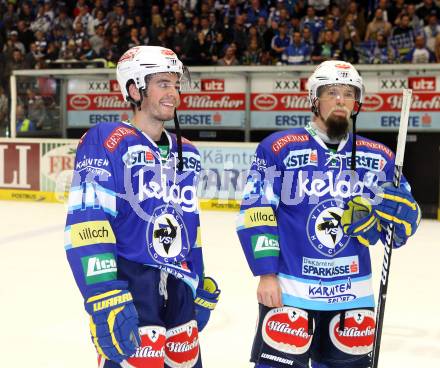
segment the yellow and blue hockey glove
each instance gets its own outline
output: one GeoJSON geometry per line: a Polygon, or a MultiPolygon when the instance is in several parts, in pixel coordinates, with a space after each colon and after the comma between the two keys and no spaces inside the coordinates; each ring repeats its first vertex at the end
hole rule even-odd
{"type": "Polygon", "coordinates": [[[201,331],[203,330],[209,320],[211,311],[216,307],[221,292],[218,288],[218,286],[214,279],[208,277],[204,277],[203,288],[198,288],[196,292],[195,305],[195,313],[196,319],[198,326],[198,330],[201,331]]]}
{"type": "Polygon", "coordinates": [[[383,226],[393,223],[395,230],[395,240],[401,245],[405,243],[407,239],[415,233],[421,220],[421,210],[417,203],[414,199],[410,191],[406,189],[405,185],[402,185],[398,188],[396,188],[389,182],[382,185],[383,192],[376,194],[383,199],[381,202],[373,206],[373,210],[375,215],[383,226]]]}
{"type": "Polygon", "coordinates": [[[138,315],[134,305],[132,296],[130,292],[126,290],[111,290],[88,298],[85,303],[85,307],[90,316],[90,328],[92,339],[98,353],[106,359],[119,363],[133,354],[141,342],[138,330],[138,315]]]}
{"type": "Polygon", "coordinates": [[[381,228],[380,223],[374,215],[373,209],[370,201],[360,196],[356,196],[347,202],[341,219],[341,225],[345,234],[352,237],[356,237],[361,244],[367,246],[376,244],[380,237],[381,233],[381,228]]]}

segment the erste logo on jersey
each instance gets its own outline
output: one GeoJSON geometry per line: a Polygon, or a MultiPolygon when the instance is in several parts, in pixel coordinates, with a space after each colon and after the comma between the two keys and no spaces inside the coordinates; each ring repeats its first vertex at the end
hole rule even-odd
{"type": "Polygon", "coordinates": [[[346,311],[345,314],[344,328],[341,332],[339,328],[340,322],[340,314],[336,315],[331,321],[329,326],[331,340],[338,349],[346,353],[354,355],[363,355],[371,352],[374,340],[375,326],[375,319],[373,311],[361,309],[363,310],[356,310],[346,311]]]}
{"type": "Polygon", "coordinates": [[[308,149],[295,150],[291,150],[288,155],[284,158],[283,162],[287,169],[294,169],[301,168],[307,166],[318,166],[318,159],[317,150],[308,148],[308,149]]]}
{"type": "Polygon", "coordinates": [[[181,216],[172,206],[163,205],[155,209],[149,222],[147,228],[147,245],[148,251],[153,259],[157,261],[166,263],[183,261],[189,252],[189,242],[188,233],[181,216]]]}
{"type": "Polygon", "coordinates": [[[130,168],[136,166],[154,166],[155,162],[155,158],[153,153],[150,147],[141,145],[136,145],[128,147],[127,152],[123,155],[122,160],[126,167],[130,168]]]}
{"type": "MultiPolygon", "coordinates": [[[[379,172],[383,170],[387,162],[385,158],[381,155],[376,153],[370,152],[356,151],[356,167],[373,171],[379,172]]],[[[351,154],[347,154],[346,159],[347,163],[347,167],[350,167],[351,163],[351,154]]]]}
{"type": "Polygon", "coordinates": [[[321,254],[328,257],[332,257],[340,252],[349,243],[349,237],[343,233],[340,220],[342,216],[344,205],[344,201],[337,199],[329,199],[319,203],[319,204],[314,207],[309,216],[306,229],[309,241],[316,250],[321,254]]]}
{"type": "Polygon", "coordinates": [[[265,343],[276,350],[291,354],[303,354],[308,350],[312,340],[312,335],[308,335],[308,314],[306,311],[292,307],[283,307],[270,310],[266,315],[263,321],[262,332],[262,336],[265,343]]]}

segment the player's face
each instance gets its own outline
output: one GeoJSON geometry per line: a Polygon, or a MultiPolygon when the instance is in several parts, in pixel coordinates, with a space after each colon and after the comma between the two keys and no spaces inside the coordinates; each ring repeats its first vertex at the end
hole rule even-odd
{"type": "Polygon", "coordinates": [[[328,119],[332,115],[336,117],[346,118],[348,120],[354,108],[356,99],[356,95],[354,87],[346,85],[331,85],[324,87],[319,96],[319,106],[320,114],[324,121],[328,119]]]}
{"type": "Polygon", "coordinates": [[[335,138],[340,139],[345,136],[348,131],[349,125],[349,119],[354,108],[356,99],[356,95],[354,87],[346,85],[332,85],[323,87],[322,91],[320,91],[319,102],[319,106],[320,118],[326,126],[327,134],[330,138],[335,138]]]}
{"type": "Polygon", "coordinates": [[[143,105],[143,109],[155,120],[160,121],[166,121],[174,119],[174,112],[180,103],[180,97],[179,93],[180,87],[180,81],[178,75],[175,73],[160,73],[153,76],[148,84],[147,96],[143,105]]]}

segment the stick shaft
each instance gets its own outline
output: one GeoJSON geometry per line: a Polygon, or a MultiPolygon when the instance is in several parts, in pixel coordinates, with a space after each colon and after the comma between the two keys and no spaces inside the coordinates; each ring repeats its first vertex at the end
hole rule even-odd
{"type": "MultiPolygon", "coordinates": [[[[372,353],[372,368],[377,368],[378,364],[383,326],[385,308],[387,293],[392,253],[394,233],[394,225],[389,225],[386,230],[386,240],[384,248],[384,256],[381,273],[381,279],[376,316],[376,324],[373,348],[372,353]]],[[[408,89],[403,89],[403,95],[400,124],[399,129],[395,163],[393,178],[393,185],[399,188],[402,174],[404,156],[410,109],[412,96],[412,90],[408,89]]]]}

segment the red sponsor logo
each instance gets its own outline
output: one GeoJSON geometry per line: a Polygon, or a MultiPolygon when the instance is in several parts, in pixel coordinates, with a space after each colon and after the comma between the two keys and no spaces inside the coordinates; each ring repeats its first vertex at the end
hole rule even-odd
{"type": "Polygon", "coordinates": [[[273,95],[269,94],[259,94],[254,97],[253,102],[253,103],[257,109],[262,110],[272,110],[277,106],[278,102],[277,98],[273,95]]]}
{"type": "Polygon", "coordinates": [[[361,139],[357,139],[356,142],[356,146],[359,147],[366,147],[370,149],[379,150],[383,152],[391,159],[394,155],[392,151],[389,148],[382,144],[377,142],[369,141],[361,139]]]}
{"type": "Polygon", "coordinates": [[[163,55],[168,56],[176,56],[174,52],[172,50],[165,48],[166,49],[162,49],[161,52],[163,55]]]}
{"type": "Polygon", "coordinates": [[[251,110],[256,111],[265,111],[269,110],[284,111],[310,111],[310,105],[307,94],[301,93],[293,93],[289,94],[283,93],[275,93],[273,94],[251,94],[251,110]]]}
{"type": "Polygon", "coordinates": [[[8,143],[2,142],[0,145],[0,188],[5,189],[36,190],[40,189],[39,181],[40,169],[40,145],[37,143],[8,143]]]}
{"type": "Polygon", "coordinates": [[[165,334],[165,328],[157,326],[141,327],[139,330],[141,337],[141,345],[131,357],[126,361],[134,367],[141,368],[163,367],[163,364],[165,356],[165,348],[164,348],[166,339],[165,334]]]}
{"type": "Polygon", "coordinates": [[[299,143],[306,142],[309,140],[309,136],[306,134],[289,134],[280,138],[272,144],[272,151],[276,154],[278,154],[283,147],[290,143],[299,143]]]}
{"type": "Polygon", "coordinates": [[[409,88],[414,90],[415,91],[436,91],[436,77],[408,77],[408,84],[409,88]]]}
{"type": "Polygon", "coordinates": [[[307,92],[308,90],[308,78],[300,78],[300,91],[303,92],[307,92]]]}
{"type": "Polygon", "coordinates": [[[74,95],[69,97],[69,105],[70,109],[77,110],[85,110],[89,108],[91,104],[91,101],[89,96],[85,95],[74,95]]]}
{"type": "Polygon", "coordinates": [[[138,53],[140,51],[140,47],[133,47],[122,55],[122,56],[119,60],[118,64],[128,61],[132,61],[133,59],[138,53]]]}
{"type": "Polygon", "coordinates": [[[364,99],[364,101],[362,107],[364,111],[375,111],[381,109],[384,103],[383,98],[379,95],[375,94],[373,95],[366,95],[364,99]]]}
{"type": "Polygon", "coordinates": [[[194,367],[199,358],[199,344],[197,324],[194,320],[182,325],[174,328],[167,331],[166,335],[165,354],[165,363],[172,368],[194,367]]]}
{"type": "Polygon", "coordinates": [[[422,117],[421,119],[423,127],[424,126],[429,127],[431,125],[432,121],[432,117],[428,114],[425,113],[422,117]]]}
{"type": "Polygon", "coordinates": [[[125,102],[122,95],[118,93],[101,93],[99,94],[77,95],[68,95],[68,110],[86,110],[90,111],[103,110],[129,110],[130,106],[128,102],[125,102]]]}
{"type": "Polygon", "coordinates": [[[118,82],[116,81],[118,80],[110,80],[110,92],[120,92],[120,87],[118,82]]]}
{"type": "Polygon", "coordinates": [[[330,322],[330,336],[333,343],[338,349],[346,353],[356,355],[363,355],[369,353],[372,349],[374,339],[375,323],[374,312],[367,310],[352,310],[345,313],[344,329],[342,331],[339,329],[340,321],[340,316],[336,315],[330,322]]]}
{"type": "Polygon", "coordinates": [[[137,134],[135,130],[130,128],[120,126],[114,129],[105,141],[104,145],[108,151],[113,152],[117,147],[122,140],[127,136],[133,135],[136,136],[137,134]]]}
{"type": "Polygon", "coordinates": [[[308,334],[308,315],[305,311],[291,307],[284,307],[270,310],[265,317],[263,322],[262,333],[263,339],[268,345],[277,350],[292,354],[301,354],[307,351],[310,345],[312,336],[308,334]]]}
{"type": "Polygon", "coordinates": [[[343,64],[342,63],[338,64],[335,64],[335,67],[341,69],[349,69],[352,67],[348,64],[343,63],[345,64],[343,64]]]}
{"type": "Polygon", "coordinates": [[[225,83],[223,79],[201,79],[201,91],[206,92],[224,92],[225,88],[225,83]]]}
{"type": "Polygon", "coordinates": [[[244,94],[207,94],[203,95],[199,94],[183,94],[182,97],[182,102],[179,110],[245,110],[245,99],[244,94]]]}

